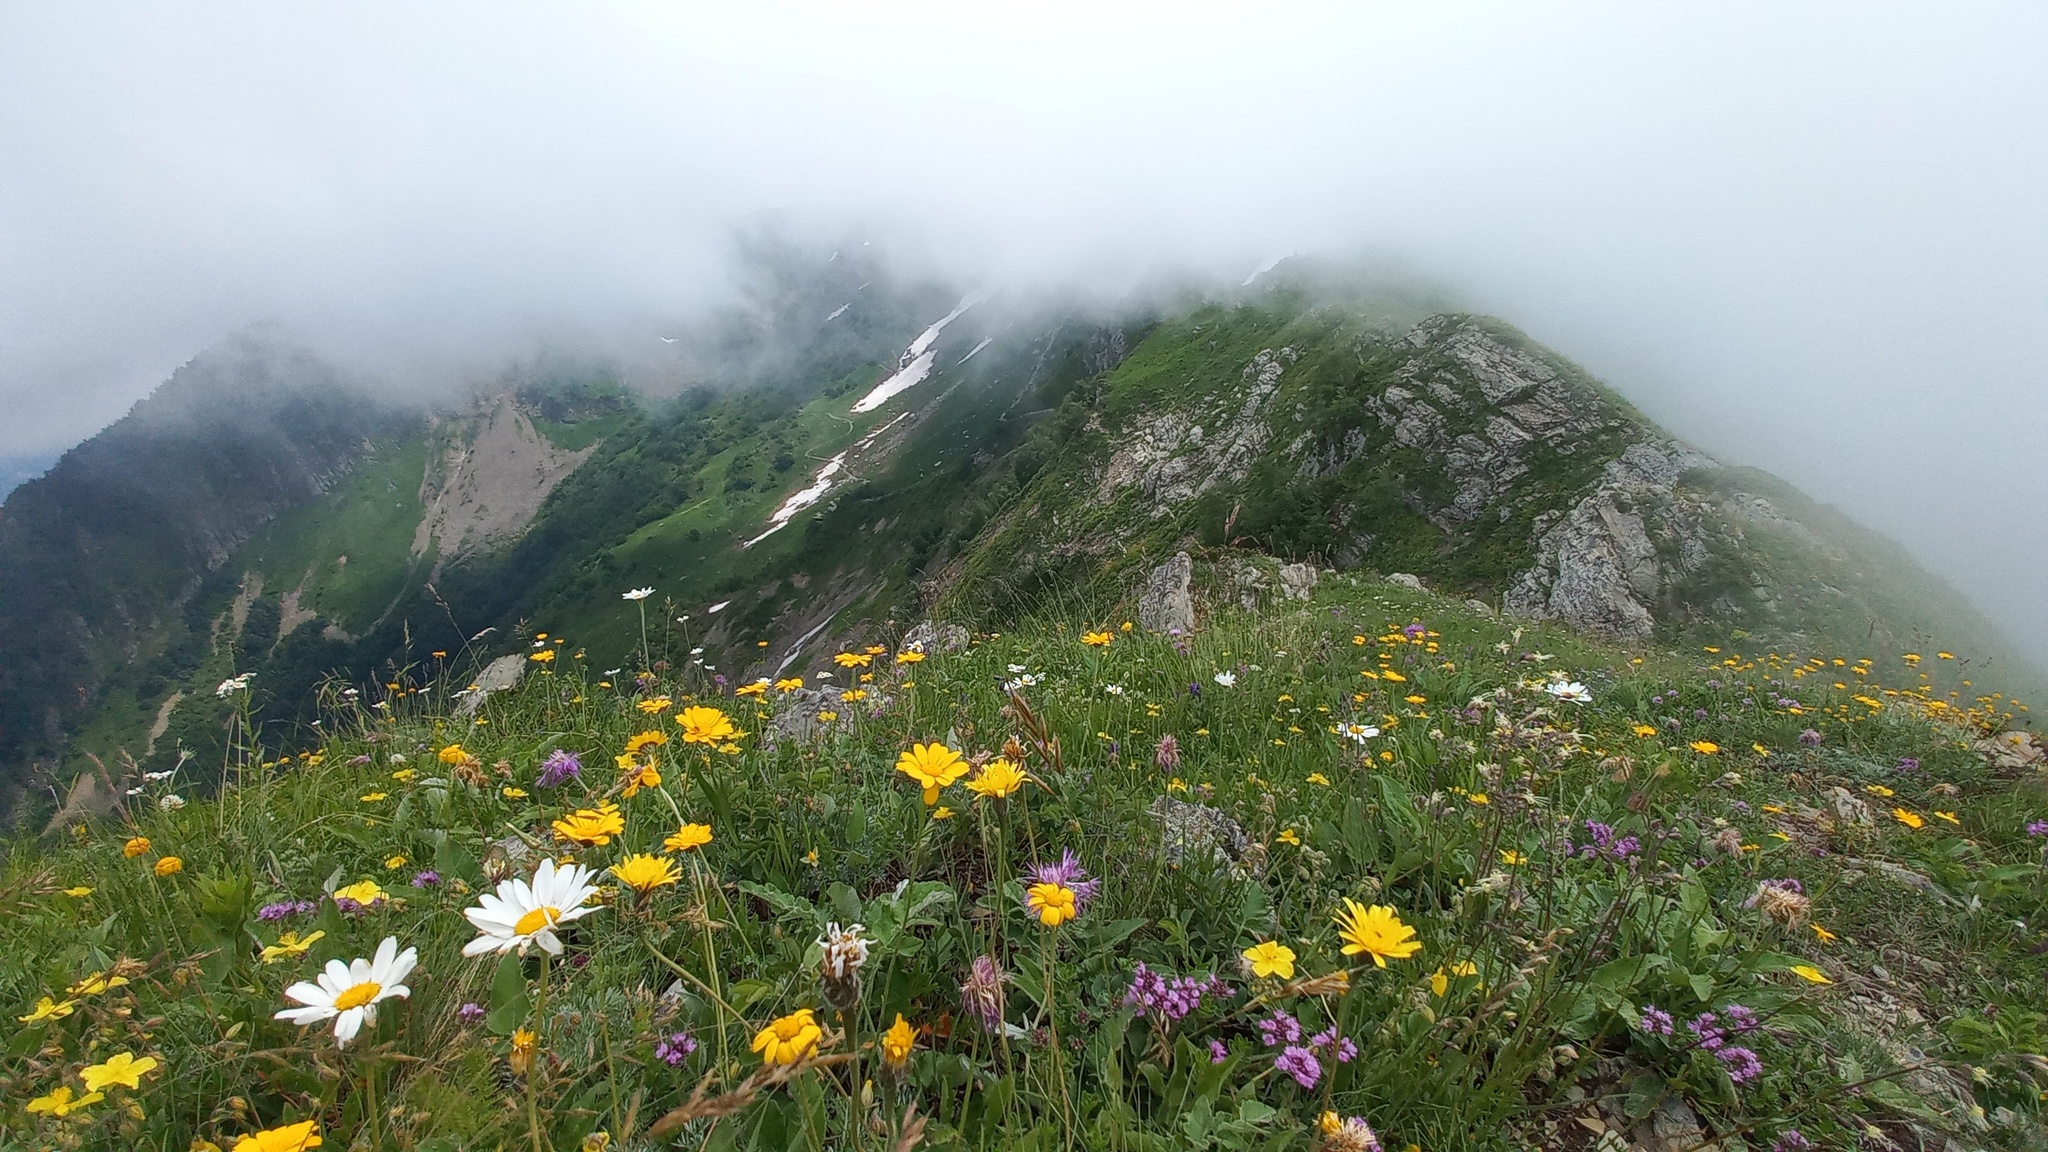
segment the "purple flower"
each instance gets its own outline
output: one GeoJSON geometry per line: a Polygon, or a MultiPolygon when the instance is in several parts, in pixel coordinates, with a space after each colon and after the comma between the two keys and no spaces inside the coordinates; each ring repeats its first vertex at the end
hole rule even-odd
{"type": "Polygon", "coordinates": [[[1673,1016],[1669,1012],[1647,1004],[1639,1011],[1639,1025],[1646,1034],[1669,1036],[1674,1035],[1675,1023],[1673,1016]]]}
{"type": "Polygon", "coordinates": [[[697,1040],[687,1031],[681,1031],[657,1040],[654,1049],[655,1056],[673,1067],[678,1066],[698,1048],[697,1040]]]}
{"type": "Polygon", "coordinates": [[[1155,752],[1155,763],[1161,771],[1172,772],[1178,769],[1181,763],[1181,755],[1177,739],[1171,734],[1164,734],[1158,741],[1155,752]]]}
{"type": "Polygon", "coordinates": [[[1918,771],[1920,767],[1920,761],[1913,757],[1900,757],[1895,766],[1895,771],[1901,773],[1910,773],[1918,771]]]}
{"type": "Polygon", "coordinates": [[[2025,830],[2028,835],[2034,837],[2048,837],[2048,820],[2037,820],[2029,823],[2025,826],[2025,830]]]}
{"type": "Polygon", "coordinates": [[[1817,730],[1809,728],[1802,731],[1799,737],[1800,745],[1807,747],[1818,747],[1822,742],[1822,736],[1817,730]]]}
{"type": "Polygon", "coordinates": [[[465,1024],[473,1024],[483,1019],[487,1015],[486,1011],[481,1005],[474,1002],[466,1002],[458,1010],[458,1019],[465,1024]]]}
{"type": "Polygon", "coordinates": [[[1009,982],[1009,976],[1003,972],[995,958],[982,954],[972,961],[967,979],[961,987],[963,1007],[979,1021],[985,1030],[996,1031],[1001,1026],[1005,1005],[1004,985],[1009,982]]]}
{"type": "Polygon", "coordinates": [[[1076,913],[1084,913],[1088,905],[1100,889],[1101,881],[1089,878],[1075,853],[1070,849],[1065,849],[1059,863],[1055,865],[1035,864],[1028,870],[1031,884],[1056,884],[1073,890],[1076,895],[1076,913]]]}
{"type": "Polygon", "coordinates": [[[1358,1050],[1356,1044],[1349,1038],[1339,1038],[1335,1026],[1332,1027],[1310,1038],[1310,1048],[1318,1050],[1329,1049],[1338,1063],[1347,1063],[1356,1057],[1358,1050]]]}
{"type": "Polygon", "coordinates": [[[1782,1131],[1772,1145],[1772,1152],[1809,1152],[1812,1145],[1795,1127],[1782,1131]]]}
{"type": "Polygon", "coordinates": [[[411,883],[413,887],[422,889],[435,886],[441,882],[441,878],[435,870],[425,870],[416,874],[412,879],[411,883]]]}
{"type": "Polygon", "coordinates": [[[1192,682],[1188,685],[1188,690],[1191,697],[1199,698],[1200,694],[1200,684],[1192,682]]]}
{"type": "Polygon", "coordinates": [[[544,761],[536,781],[536,786],[542,788],[553,788],[570,779],[580,777],[580,758],[576,754],[556,748],[544,761]]]}
{"type": "Polygon", "coordinates": [[[1745,1047],[1729,1046],[1715,1050],[1715,1057],[1722,1063],[1730,1078],[1735,1084],[1743,1084],[1758,1077],[1763,1069],[1762,1062],[1755,1052],[1745,1047]]]}
{"type": "Polygon", "coordinates": [[[1219,1039],[1212,1039],[1209,1043],[1210,1056],[1213,1064],[1220,1064],[1229,1058],[1229,1052],[1223,1041],[1219,1039]]]}
{"type": "Polygon", "coordinates": [[[1726,1032],[1719,1024],[1719,1017],[1711,1011],[1701,1014],[1687,1023],[1686,1028],[1697,1037],[1697,1047],[1710,1051],[1717,1050],[1724,1046],[1726,1032]]]}
{"type": "Polygon", "coordinates": [[[1131,984],[1122,1002],[1135,1008],[1138,1016],[1151,1018],[1168,1025],[1182,1020],[1199,1008],[1205,995],[1225,996],[1229,994],[1229,986],[1214,976],[1199,979],[1188,976],[1169,978],[1151,970],[1142,962],[1136,966],[1131,984]]]}
{"type": "Polygon", "coordinates": [[[1323,1068],[1311,1049],[1299,1046],[1288,1046],[1275,1060],[1275,1068],[1290,1075],[1305,1089],[1313,1089],[1319,1083],[1323,1068]]]}
{"type": "Polygon", "coordinates": [[[257,913],[258,919],[264,921],[279,921],[293,916],[309,914],[317,910],[317,905],[310,901],[292,901],[288,900],[262,906],[257,913]]]}
{"type": "Polygon", "coordinates": [[[1257,1026],[1260,1032],[1262,1041],[1266,1047],[1275,1047],[1284,1044],[1290,1044],[1300,1039],[1301,1029],[1299,1022],[1294,1016],[1276,1011],[1272,1016],[1258,1021],[1257,1026]]]}
{"type": "Polygon", "coordinates": [[[1617,838],[1612,826],[1601,822],[1588,820],[1585,825],[1593,843],[1578,846],[1577,853],[1582,858],[1608,857],[1618,861],[1625,860],[1639,852],[1641,846],[1639,838],[1633,835],[1617,838]]]}
{"type": "Polygon", "coordinates": [[[1420,623],[1412,623],[1403,629],[1404,635],[1411,640],[1423,637],[1427,631],[1426,627],[1420,623]]]}

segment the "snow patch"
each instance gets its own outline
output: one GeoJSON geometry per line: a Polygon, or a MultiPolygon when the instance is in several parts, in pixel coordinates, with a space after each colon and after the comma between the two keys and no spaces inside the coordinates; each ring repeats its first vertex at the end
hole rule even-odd
{"type": "Polygon", "coordinates": [[[728,606],[732,602],[729,600],[722,601],[707,608],[707,614],[714,614],[719,612],[728,606]]]}
{"type": "Polygon", "coordinates": [[[956,363],[956,366],[963,364],[969,360],[992,343],[993,337],[987,337],[981,341],[956,363]]]}
{"type": "Polygon", "coordinates": [[[1286,255],[1274,255],[1266,259],[1259,265],[1246,277],[1241,286],[1249,286],[1260,276],[1269,271],[1284,259],[1286,255]]]}
{"type": "Polygon", "coordinates": [[[857,414],[874,411],[890,399],[921,382],[929,376],[935,364],[936,353],[932,347],[943,329],[981,299],[981,293],[970,293],[950,312],[933,323],[917,337],[899,359],[898,370],[875,387],[850,409],[857,414]]]}
{"type": "MultiPolygon", "coordinates": [[[[768,525],[762,533],[744,543],[742,547],[749,548],[786,526],[798,513],[815,504],[834,486],[835,478],[844,468],[847,456],[867,448],[882,434],[912,414],[904,412],[867,434],[851,448],[841,452],[827,461],[814,476],[809,485],[786,498],[771,516],[768,525]]],[[[708,611],[716,612],[724,603],[708,611]]]]}
{"type": "Polygon", "coordinates": [[[850,306],[850,302],[840,306],[829,314],[825,319],[826,322],[833,320],[847,311],[850,306]]]}

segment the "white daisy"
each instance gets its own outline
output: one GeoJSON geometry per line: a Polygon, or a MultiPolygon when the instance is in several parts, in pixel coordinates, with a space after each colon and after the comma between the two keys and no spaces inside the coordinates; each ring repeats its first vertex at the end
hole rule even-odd
{"type": "Polygon", "coordinates": [[[1584,704],[1592,702],[1593,697],[1585,685],[1575,681],[1559,681],[1546,685],[1546,691],[1558,700],[1584,704]]]}
{"type": "Polygon", "coordinates": [[[1213,677],[1213,681],[1220,686],[1228,688],[1236,685],[1237,677],[1234,672],[1225,671],[1216,673],[1213,677]]]}
{"type": "Polygon", "coordinates": [[[652,595],[655,589],[651,587],[643,587],[630,590],[621,594],[623,599],[630,601],[643,600],[652,595]]]}
{"type": "Polygon", "coordinates": [[[550,955],[560,955],[565,949],[551,929],[597,910],[583,905],[597,892],[588,869],[578,863],[559,870],[553,859],[544,859],[530,883],[514,877],[500,882],[496,894],[481,895],[478,907],[465,909],[465,915],[481,934],[462,949],[465,956],[477,956],[493,952],[526,951],[527,945],[536,943],[550,955]]]}
{"type": "Polygon", "coordinates": [[[1380,731],[1377,727],[1356,723],[1350,723],[1342,726],[1341,730],[1344,736],[1362,745],[1369,739],[1380,735],[1380,731]]]}
{"type": "Polygon", "coordinates": [[[385,937],[372,960],[358,958],[345,965],[339,959],[331,959],[315,982],[298,982],[285,991],[285,997],[306,1006],[278,1011],[275,1017],[304,1027],[332,1019],[338,1046],[345,1046],[366,1023],[375,1025],[377,1004],[385,999],[410,997],[410,989],[402,982],[417,965],[417,951],[412,947],[398,953],[396,937],[385,937]]]}

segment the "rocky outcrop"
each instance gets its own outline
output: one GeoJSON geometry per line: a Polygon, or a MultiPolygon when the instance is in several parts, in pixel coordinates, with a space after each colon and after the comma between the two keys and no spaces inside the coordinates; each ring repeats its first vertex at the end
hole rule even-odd
{"type": "Polygon", "coordinates": [[[430,468],[422,482],[420,497],[427,510],[415,532],[411,553],[417,558],[438,544],[436,571],[450,559],[475,554],[516,538],[529,524],[554,486],[576,469],[595,448],[567,452],[550,445],[508,395],[485,401],[478,411],[473,437],[451,441],[437,468],[430,468]]]}
{"type": "Polygon", "coordinates": [[[903,635],[900,647],[914,650],[928,654],[951,653],[963,650],[968,646],[969,636],[966,628],[953,624],[940,624],[927,620],[916,625],[903,635]]]}
{"type": "Polygon", "coordinates": [[[1243,387],[1235,399],[1224,395],[1206,412],[1191,414],[1175,411],[1162,412],[1136,422],[1122,438],[1123,442],[1103,468],[1097,498],[1109,502],[1135,484],[1156,518],[1166,515],[1172,506],[1191,500],[1218,484],[1241,481],[1271,438],[1271,429],[1259,413],[1278,387],[1286,366],[1299,358],[1293,348],[1261,350],[1242,372],[1243,387]]]}
{"type": "Polygon", "coordinates": [[[1194,608],[1190,588],[1192,573],[1192,561],[1188,553],[1183,551],[1153,569],[1148,576],[1139,601],[1138,624],[1152,633],[1174,634],[1185,633],[1194,627],[1194,608]]]}
{"type": "Polygon", "coordinates": [[[1652,609],[1667,581],[1691,571],[1706,559],[1707,547],[1699,517],[1686,508],[1675,491],[1679,477],[1687,469],[1712,465],[1712,460],[1682,445],[1637,443],[1607,465],[1598,488],[1560,516],[1539,517],[1536,564],[1514,580],[1503,600],[1508,613],[1539,619],[1554,619],[1611,638],[1642,639],[1652,634],[1656,621],[1652,609]]]}
{"type": "Polygon", "coordinates": [[[473,715],[488,695],[508,690],[516,686],[522,678],[527,664],[526,657],[515,653],[497,657],[479,674],[475,682],[458,694],[457,714],[463,716],[473,715]]]}

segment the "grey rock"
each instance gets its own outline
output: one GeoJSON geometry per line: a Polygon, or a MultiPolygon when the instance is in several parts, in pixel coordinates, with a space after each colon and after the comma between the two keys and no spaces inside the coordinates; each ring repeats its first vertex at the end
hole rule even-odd
{"type": "Polygon", "coordinates": [[[1830,798],[1836,819],[1845,824],[1869,827],[1874,825],[1874,819],[1868,804],[1859,797],[1854,796],[1844,788],[1838,786],[1831,789],[1830,798]]]}
{"type": "Polygon", "coordinates": [[[1190,859],[1213,859],[1220,863],[1236,866],[1243,862],[1250,840],[1238,823],[1220,810],[1203,805],[1181,801],[1162,795],[1154,800],[1147,812],[1162,825],[1162,856],[1170,864],[1181,864],[1190,859]]]}
{"type": "Polygon", "coordinates": [[[1149,572],[1139,603],[1138,622],[1141,627],[1156,633],[1188,632],[1194,625],[1194,610],[1190,589],[1193,562],[1187,552],[1181,551],[1149,572]]]}
{"type": "Polygon", "coordinates": [[[473,685],[460,693],[456,713],[462,716],[472,715],[490,694],[511,689],[521,681],[528,661],[523,654],[508,654],[492,661],[477,678],[473,685]]]}
{"type": "Polygon", "coordinates": [[[1318,582],[1319,576],[1317,569],[1312,565],[1304,563],[1290,563],[1280,567],[1278,574],[1282,598],[1289,600],[1306,600],[1310,598],[1318,582]]]}
{"type": "Polygon", "coordinates": [[[903,637],[900,646],[929,654],[952,653],[964,650],[968,646],[969,636],[966,628],[953,624],[940,625],[928,620],[915,625],[903,637]]]}
{"type": "Polygon", "coordinates": [[[1485,601],[1476,599],[1468,599],[1464,602],[1466,607],[1485,616],[1491,616],[1496,615],[1495,609],[1485,601]]]}
{"type": "Polygon", "coordinates": [[[1425,589],[1419,577],[1409,573],[1395,572],[1386,575],[1385,582],[1419,592],[1425,589]]]}
{"type": "Polygon", "coordinates": [[[1718,1149],[1718,1144],[1703,1144],[1705,1135],[1696,1114],[1679,1096],[1666,1093],[1648,1117],[1637,1125],[1633,1133],[1635,1144],[1652,1152],[1691,1152],[1696,1149],[1718,1149]]]}

